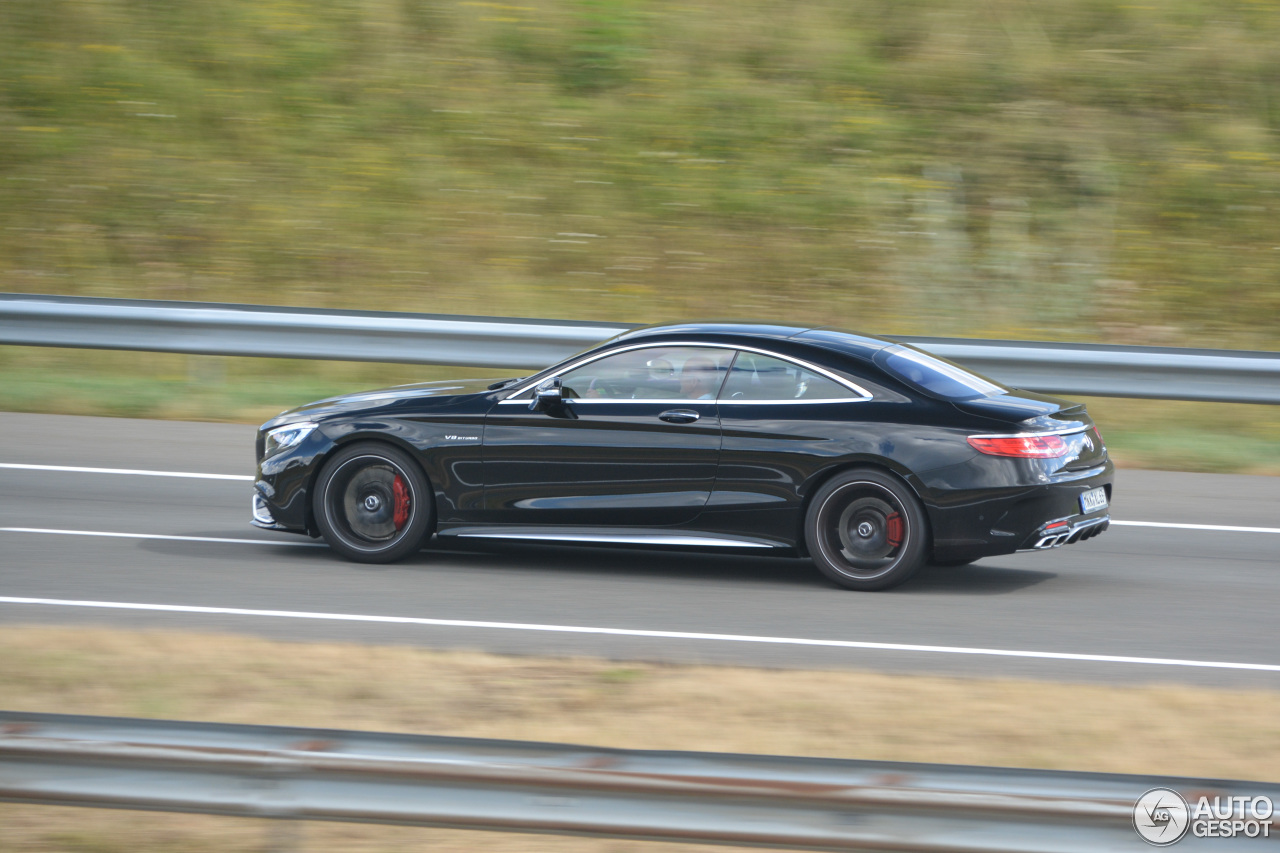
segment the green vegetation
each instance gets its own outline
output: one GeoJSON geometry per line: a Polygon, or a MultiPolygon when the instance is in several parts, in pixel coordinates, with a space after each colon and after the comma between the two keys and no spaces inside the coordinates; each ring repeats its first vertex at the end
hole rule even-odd
{"type": "MultiPolygon", "coordinates": [[[[1144,6],[1088,0],[873,0],[682,4],[660,0],[365,0],[219,0],[175,4],[144,0],[50,0],[0,4],[0,290],[647,322],[703,316],[774,317],[883,332],[1280,349],[1280,1],[1178,0],[1144,6]]],[[[464,374],[466,370],[0,348],[0,407],[17,410],[256,421],[294,403],[362,387],[464,374]]],[[[1205,470],[1280,472],[1275,408],[1095,401],[1094,407],[1121,461],[1205,470]]]]}
{"type": "Polygon", "coordinates": [[[288,408],[343,393],[407,383],[471,376],[509,376],[517,374],[453,367],[305,361],[9,347],[0,349],[0,411],[13,411],[122,417],[260,423],[288,408]]]}
{"type": "Polygon", "coordinates": [[[204,0],[48,0],[0,4],[0,281],[4,290],[384,309],[651,321],[707,315],[784,317],[887,332],[1280,348],[1280,142],[1280,5],[1274,0],[1177,0],[1143,5],[1095,0],[840,0],[677,3],[664,0],[366,0],[204,0]]]}
{"type": "Polygon", "coordinates": [[[1081,398],[1099,425],[1111,455],[1121,467],[1164,469],[1212,473],[1238,473],[1280,475],[1280,407],[1270,406],[1104,398],[1081,398]]]}

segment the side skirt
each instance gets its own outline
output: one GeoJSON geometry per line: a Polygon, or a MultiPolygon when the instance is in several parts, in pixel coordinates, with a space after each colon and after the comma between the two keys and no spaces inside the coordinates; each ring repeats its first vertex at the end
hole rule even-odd
{"type": "Polygon", "coordinates": [[[551,526],[487,526],[472,526],[442,527],[436,532],[439,537],[559,542],[610,545],[629,545],[645,547],[718,548],[746,549],[759,551],[790,550],[788,544],[768,539],[731,534],[699,531],[677,531],[660,529],[551,526]]]}

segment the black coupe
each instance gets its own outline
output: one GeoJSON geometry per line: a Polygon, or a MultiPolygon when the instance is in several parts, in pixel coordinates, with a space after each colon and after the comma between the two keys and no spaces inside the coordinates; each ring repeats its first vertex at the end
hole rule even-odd
{"type": "Polygon", "coordinates": [[[1015,551],[1052,548],[1091,538],[1106,529],[1114,470],[1099,433],[1083,406],[1049,396],[1010,389],[908,345],[836,329],[701,322],[633,330],[537,374],[519,379],[423,383],[335,398],[292,409],[263,425],[258,435],[253,524],[323,537],[335,551],[354,561],[390,562],[414,553],[429,538],[530,540],[653,547],[734,549],[746,553],[808,555],[836,585],[871,591],[899,584],[927,562],[955,565],[1015,551]]]}

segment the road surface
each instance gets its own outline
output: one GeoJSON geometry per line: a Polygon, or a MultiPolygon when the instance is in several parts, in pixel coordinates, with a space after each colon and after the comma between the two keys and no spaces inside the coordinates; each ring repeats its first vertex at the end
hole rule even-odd
{"type": "Polygon", "coordinates": [[[0,413],[0,623],[87,624],[240,632],[297,640],[324,639],[486,650],[499,653],[602,656],[620,659],[997,676],[1119,683],[1182,683],[1280,688],[1280,478],[1122,470],[1117,477],[1111,530],[1092,541],[1048,552],[988,559],[961,569],[927,569],[901,588],[878,594],[836,590],[807,561],[761,557],[500,544],[467,551],[431,547],[401,565],[367,566],[343,562],[313,540],[249,527],[253,427],[234,425],[0,413]]]}

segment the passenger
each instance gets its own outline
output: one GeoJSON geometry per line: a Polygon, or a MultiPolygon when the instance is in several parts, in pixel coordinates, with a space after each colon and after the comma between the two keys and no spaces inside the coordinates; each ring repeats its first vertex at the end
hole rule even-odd
{"type": "Polygon", "coordinates": [[[680,378],[680,396],[685,399],[700,400],[713,400],[721,378],[714,361],[704,356],[693,356],[684,363],[680,378]]]}

